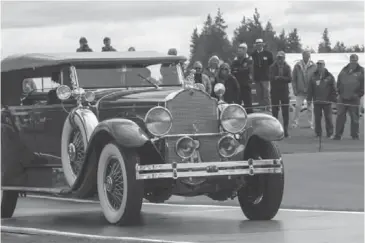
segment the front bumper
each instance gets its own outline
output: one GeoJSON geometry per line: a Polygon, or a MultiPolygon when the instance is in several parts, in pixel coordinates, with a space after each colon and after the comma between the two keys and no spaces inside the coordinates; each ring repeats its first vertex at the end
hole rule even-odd
{"type": "Polygon", "coordinates": [[[208,162],[196,163],[178,163],[174,162],[169,164],[138,165],[136,165],[136,179],[141,180],[149,179],[170,178],[176,179],[181,178],[206,177],[213,176],[222,176],[243,175],[270,174],[283,174],[283,164],[282,159],[272,159],[256,160],[250,159],[246,161],[208,162]]]}

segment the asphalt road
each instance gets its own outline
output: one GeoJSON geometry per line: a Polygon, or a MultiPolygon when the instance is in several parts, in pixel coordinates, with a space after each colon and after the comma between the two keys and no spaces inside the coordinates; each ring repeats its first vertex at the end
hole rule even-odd
{"type": "MultiPolygon", "coordinates": [[[[297,154],[283,154],[285,173],[285,183],[284,198],[282,204],[282,208],[320,209],[333,210],[364,211],[364,152],[323,152],[319,153],[297,154]]],[[[168,201],[172,203],[199,204],[239,205],[236,199],[223,202],[215,202],[204,196],[191,198],[174,197],[168,201]]]]}
{"type": "MultiPolygon", "coordinates": [[[[322,242],[349,242],[354,243],[363,242],[364,236],[364,213],[332,212],[289,210],[282,209],[273,221],[259,221],[255,222],[246,220],[239,207],[221,205],[238,205],[236,200],[224,202],[215,202],[204,197],[188,198],[173,197],[167,202],[174,205],[164,205],[144,204],[141,223],[133,227],[120,227],[108,225],[101,212],[98,203],[80,203],[31,198],[20,198],[14,217],[10,219],[2,220],[2,233],[3,242],[41,242],[136,242],[137,238],[160,240],[196,242],[281,242],[311,243],[322,242]],[[10,227],[22,227],[22,232],[28,235],[9,234],[20,228],[5,228],[10,227]],[[89,238],[83,235],[73,236],[69,233],[88,234],[89,238]],[[39,229],[58,231],[56,232],[41,232],[39,229]],[[215,204],[221,206],[202,206],[201,204],[215,204]],[[101,236],[108,236],[109,238],[94,239],[101,236]],[[39,235],[42,233],[52,234],[52,236],[39,235]],[[25,228],[38,228],[34,231],[25,228]],[[36,232],[38,235],[29,235],[36,232]]],[[[282,208],[299,208],[360,211],[364,210],[364,153],[323,153],[284,155],[286,179],[284,197],[282,208]]]]}

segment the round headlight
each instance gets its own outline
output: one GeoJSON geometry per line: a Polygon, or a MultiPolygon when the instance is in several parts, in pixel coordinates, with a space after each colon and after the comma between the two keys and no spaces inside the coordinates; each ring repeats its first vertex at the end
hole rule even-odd
{"type": "Polygon", "coordinates": [[[191,157],[196,149],[199,145],[198,141],[194,141],[191,137],[184,136],[186,137],[181,137],[176,143],[176,152],[178,156],[184,159],[191,157]]]}
{"type": "Polygon", "coordinates": [[[58,98],[63,101],[64,100],[66,100],[70,98],[72,94],[72,93],[71,89],[67,86],[66,85],[62,85],[60,86],[56,89],[56,93],[58,98]]]}
{"type": "Polygon", "coordinates": [[[220,83],[217,83],[214,87],[214,92],[217,97],[222,97],[224,94],[226,90],[224,84],[220,83]]]}
{"type": "Polygon", "coordinates": [[[172,116],[171,114],[166,108],[162,107],[154,107],[148,111],[145,117],[145,123],[147,128],[149,132],[155,136],[162,136],[168,133],[170,130],[172,126],[172,116]]]}
{"type": "Polygon", "coordinates": [[[242,106],[236,104],[233,104],[226,106],[222,112],[220,118],[223,129],[230,133],[238,133],[242,131],[245,127],[247,123],[247,114],[245,110],[242,106]]]}
{"type": "Polygon", "coordinates": [[[222,157],[227,158],[232,157],[236,152],[239,145],[239,144],[235,138],[229,135],[226,135],[219,140],[218,145],[218,149],[219,153],[222,157]]]}
{"type": "Polygon", "coordinates": [[[95,93],[91,91],[87,91],[86,93],[85,91],[84,97],[85,95],[85,99],[87,102],[91,102],[95,100],[95,93]]]}

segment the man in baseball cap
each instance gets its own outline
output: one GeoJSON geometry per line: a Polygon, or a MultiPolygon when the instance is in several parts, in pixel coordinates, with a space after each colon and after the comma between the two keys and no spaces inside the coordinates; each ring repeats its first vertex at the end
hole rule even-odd
{"type": "Polygon", "coordinates": [[[285,137],[289,137],[288,131],[289,121],[289,84],[291,81],[291,69],[285,60],[285,53],[282,51],[278,51],[276,60],[270,68],[270,83],[271,89],[270,89],[272,109],[272,113],[274,117],[278,118],[279,106],[281,106],[281,108],[283,119],[283,124],[285,137]]]}
{"type": "Polygon", "coordinates": [[[88,42],[86,38],[85,37],[81,37],[79,40],[80,47],[75,51],[80,52],[92,52],[93,50],[88,46],[88,42]]]}
{"type": "Polygon", "coordinates": [[[358,57],[355,53],[350,56],[350,63],[343,68],[338,76],[337,83],[337,87],[339,95],[337,110],[336,129],[336,133],[333,139],[336,140],[340,140],[343,134],[344,128],[346,121],[346,115],[348,111],[350,113],[351,123],[351,135],[354,140],[359,140],[359,128],[360,106],[360,102],[361,98],[364,94],[364,69],[358,62],[358,57]]]}
{"type": "Polygon", "coordinates": [[[331,73],[325,68],[325,64],[324,60],[318,60],[316,64],[317,64],[317,69],[312,76],[308,85],[307,98],[307,102],[313,103],[313,107],[315,126],[315,133],[317,138],[322,137],[322,114],[324,114],[327,137],[330,138],[333,134],[334,127],[332,120],[332,106],[331,102],[335,102],[337,96],[335,79],[331,73]]]}
{"type": "Polygon", "coordinates": [[[252,53],[253,65],[253,79],[255,83],[257,98],[260,106],[266,107],[264,110],[270,111],[270,91],[269,70],[270,66],[274,63],[273,54],[269,51],[264,49],[264,43],[262,39],[256,39],[255,44],[256,50],[252,53]]]}
{"type": "Polygon", "coordinates": [[[234,59],[231,66],[231,71],[232,75],[234,75],[238,82],[240,86],[240,98],[243,103],[246,110],[248,114],[253,113],[252,106],[252,92],[251,88],[252,82],[252,59],[247,53],[247,43],[241,43],[238,47],[237,51],[237,55],[234,59]]]}
{"type": "Polygon", "coordinates": [[[115,49],[111,46],[111,39],[109,37],[105,37],[103,41],[104,45],[102,48],[102,52],[108,52],[112,51],[114,52],[117,50],[115,49]]]}

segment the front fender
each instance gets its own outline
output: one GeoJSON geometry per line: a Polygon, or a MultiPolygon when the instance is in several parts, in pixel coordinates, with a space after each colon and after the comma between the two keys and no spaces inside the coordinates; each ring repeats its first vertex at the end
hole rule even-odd
{"type": "Polygon", "coordinates": [[[248,137],[255,135],[266,141],[278,141],[283,139],[284,137],[284,131],[283,127],[279,121],[274,117],[270,115],[263,113],[250,113],[252,114],[248,114],[248,119],[247,123],[248,133],[249,131],[248,137]]]}
{"type": "Polygon", "coordinates": [[[98,162],[98,158],[104,145],[112,140],[116,141],[121,146],[127,148],[139,148],[146,144],[149,140],[148,135],[134,122],[127,119],[115,118],[113,119],[105,120],[99,123],[94,130],[89,141],[85,158],[80,174],[73,185],[71,190],[76,191],[79,197],[83,198],[91,195],[96,188],[96,173],[98,162]]]}
{"type": "Polygon", "coordinates": [[[149,139],[148,135],[140,128],[140,126],[133,121],[127,119],[115,118],[100,122],[93,132],[91,140],[101,132],[105,132],[109,134],[117,143],[123,147],[130,148],[135,148],[143,146],[149,139]]]}

